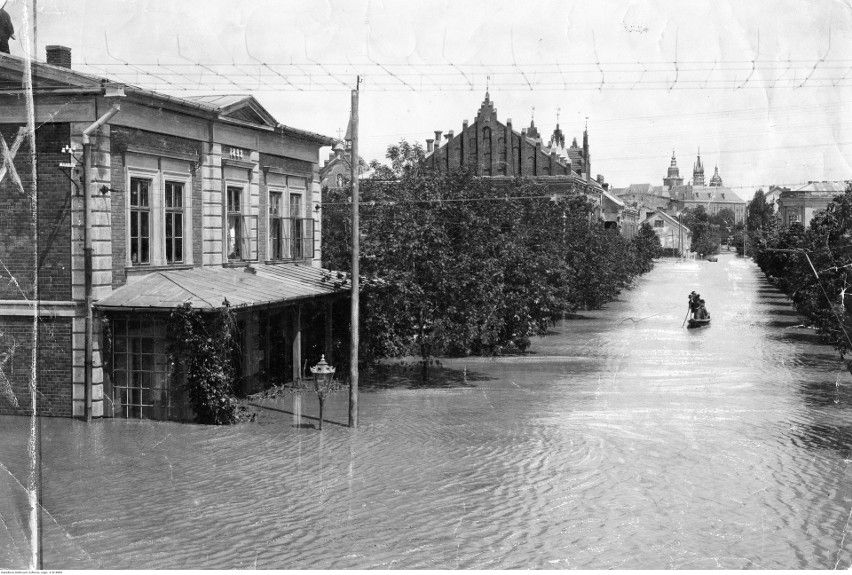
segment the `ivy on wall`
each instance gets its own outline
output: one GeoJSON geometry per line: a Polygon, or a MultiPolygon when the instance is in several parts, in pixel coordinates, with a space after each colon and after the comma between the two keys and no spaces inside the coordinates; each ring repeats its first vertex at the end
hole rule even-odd
{"type": "Polygon", "coordinates": [[[167,332],[167,348],[175,378],[185,389],[198,423],[218,425],[232,424],[237,421],[237,402],[233,395],[234,373],[232,355],[236,345],[236,326],[235,315],[226,302],[225,307],[210,312],[192,308],[189,302],[185,303],[170,314],[167,332]]]}

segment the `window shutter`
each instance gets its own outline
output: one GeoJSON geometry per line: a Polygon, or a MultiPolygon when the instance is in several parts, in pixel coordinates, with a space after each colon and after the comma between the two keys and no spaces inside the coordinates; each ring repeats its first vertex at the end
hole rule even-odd
{"type": "Polygon", "coordinates": [[[305,228],[304,233],[305,239],[305,243],[303,255],[312,259],[314,256],[314,249],[315,245],[314,238],[314,227],[315,221],[311,218],[307,218],[305,221],[305,228]]]}
{"type": "Polygon", "coordinates": [[[248,260],[252,259],[251,254],[251,241],[249,216],[243,215],[240,218],[240,252],[243,260],[248,260]]]}

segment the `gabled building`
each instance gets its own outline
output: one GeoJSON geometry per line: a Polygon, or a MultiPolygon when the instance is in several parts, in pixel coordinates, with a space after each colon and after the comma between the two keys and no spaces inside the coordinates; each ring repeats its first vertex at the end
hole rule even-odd
{"type": "Polygon", "coordinates": [[[646,219],[641,223],[648,223],[659,237],[661,245],[665,253],[682,257],[690,253],[692,234],[690,230],[675,218],[663,211],[657,210],[647,215],[646,219]]]}
{"type": "Polygon", "coordinates": [[[70,49],[50,45],[46,62],[32,65],[35,126],[34,147],[27,133],[28,106],[24,88],[25,66],[23,59],[0,54],[0,133],[8,151],[0,176],[0,341],[0,413],[27,413],[31,350],[37,350],[38,411],[42,414],[93,417],[106,416],[168,419],[188,416],[165,350],[169,313],[185,302],[209,310],[230,306],[236,313],[242,344],[236,362],[240,392],[253,392],[270,380],[300,378],[304,361],[315,363],[330,349],[329,319],[347,288],[320,269],[319,149],[334,142],[329,137],[280,124],[250,95],[225,95],[176,98],[72,70],[70,49]]]}
{"type": "Polygon", "coordinates": [[[513,178],[530,178],[537,182],[546,184],[549,190],[556,193],[580,190],[596,203],[598,216],[604,221],[621,229],[623,202],[611,194],[606,201],[604,194],[609,187],[600,174],[592,178],[591,173],[588,130],[584,130],[582,147],[578,146],[576,138],[566,147],[566,139],[558,123],[549,139],[545,142],[533,120],[528,127],[516,132],[511,119],[501,122],[487,91],[472,124],[465,119],[458,134],[453,130],[447,132],[435,131],[435,138],[427,138],[426,165],[436,171],[451,171],[464,166],[470,167],[477,176],[494,179],[495,183],[508,182],[513,178]]]}
{"type": "MultiPolygon", "coordinates": [[[[342,188],[347,187],[351,178],[351,138],[344,141],[337,141],[333,147],[332,153],[329,156],[319,171],[320,184],[322,189],[329,189],[342,188]]],[[[359,177],[365,177],[369,170],[367,165],[362,158],[359,158],[359,164],[358,169],[359,177]]]]}
{"type": "Polygon", "coordinates": [[[519,132],[515,130],[511,118],[504,123],[499,121],[496,109],[487,92],[472,124],[465,119],[458,134],[451,130],[444,135],[443,131],[435,131],[435,138],[427,139],[426,163],[434,170],[448,171],[464,166],[470,166],[479,177],[506,178],[526,177],[547,183],[555,192],[577,184],[583,187],[591,194],[598,194],[606,188],[602,176],[591,178],[588,133],[584,131],[583,146],[578,148],[575,138],[570,147],[565,148],[565,138],[558,124],[549,140],[545,142],[533,121],[519,132]]]}

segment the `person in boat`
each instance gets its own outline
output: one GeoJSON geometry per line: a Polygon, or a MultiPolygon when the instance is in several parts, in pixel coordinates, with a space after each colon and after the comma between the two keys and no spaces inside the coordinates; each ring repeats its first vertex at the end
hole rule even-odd
{"type": "Polygon", "coordinates": [[[705,306],[705,300],[698,298],[698,309],[696,313],[696,319],[710,319],[710,315],[705,306]]]}
{"type": "Polygon", "coordinates": [[[700,305],[699,301],[701,296],[694,291],[689,294],[689,308],[692,315],[693,319],[698,319],[698,312],[700,305]]]}

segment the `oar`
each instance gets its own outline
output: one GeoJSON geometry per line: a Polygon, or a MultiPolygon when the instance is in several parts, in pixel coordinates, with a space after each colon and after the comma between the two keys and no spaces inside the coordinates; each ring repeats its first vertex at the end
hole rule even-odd
{"type": "Polygon", "coordinates": [[[687,319],[689,315],[690,311],[690,309],[688,309],[685,317],[682,324],[682,328],[684,326],[687,319]]]}

